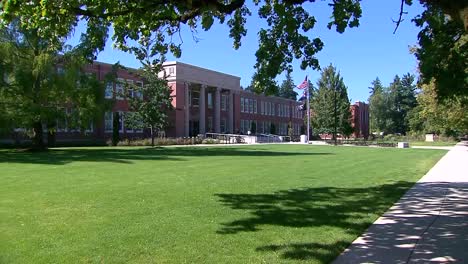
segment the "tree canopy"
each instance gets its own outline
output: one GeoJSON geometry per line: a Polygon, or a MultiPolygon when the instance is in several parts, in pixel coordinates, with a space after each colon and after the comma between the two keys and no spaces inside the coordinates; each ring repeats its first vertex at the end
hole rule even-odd
{"type": "MultiPolygon", "coordinates": [[[[86,21],[87,31],[81,35],[80,48],[85,51],[89,59],[104,47],[109,34],[109,26],[114,28],[113,39],[117,48],[134,53],[139,60],[145,60],[147,64],[160,65],[169,52],[177,57],[181,56],[181,41],[179,37],[182,27],[187,27],[193,32],[199,29],[208,30],[216,23],[227,24],[234,48],[238,49],[241,45],[243,37],[247,34],[246,21],[252,14],[251,7],[246,0],[169,0],[151,1],[129,0],[64,0],[30,1],[5,0],[1,1],[0,23],[7,24],[17,19],[21,27],[27,29],[38,29],[39,36],[49,42],[51,46],[58,45],[73,32],[80,21],[86,21]]],[[[251,0],[258,11],[258,16],[267,22],[267,26],[260,29],[258,33],[258,48],[255,54],[257,59],[255,66],[254,89],[258,93],[272,94],[276,88],[272,80],[284,71],[292,71],[292,64],[294,60],[300,61],[300,69],[319,69],[320,65],[316,55],[324,46],[323,40],[310,34],[316,23],[316,18],[303,7],[304,2],[316,2],[312,0],[251,0]]],[[[464,1],[418,0],[425,8],[425,12],[415,19],[416,24],[422,28],[416,55],[420,61],[422,77],[425,82],[434,78],[437,89],[442,95],[466,93],[467,55],[468,3],[464,1]],[[443,15],[448,14],[450,19],[443,15]]],[[[330,19],[327,26],[342,34],[347,27],[357,27],[362,13],[360,0],[329,0],[330,19]]],[[[400,17],[396,22],[397,28],[405,13],[404,6],[412,4],[412,0],[397,0],[394,5],[401,5],[400,17]]]]}
{"type": "Polygon", "coordinates": [[[351,134],[352,132],[350,121],[351,114],[350,109],[350,104],[347,93],[347,89],[341,76],[331,64],[322,70],[320,79],[317,82],[317,90],[315,91],[310,103],[312,115],[312,125],[314,133],[319,134],[330,134],[334,133],[335,125],[338,133],[347,136],[351,134]]]}
{"type": "Polygon", "coordinates": [[[285,98],[295,100],[297,100],[297,95],[298,95],[296,91],[294,91],[294,88],[296,88],[296,85],[295,85],[290,73],[288,71],[286,74],[286,79],[284,80],[283,81],[279,89],[279,96],[285,98]]]}
{"type": "MultiPolygon", "coordinates": [[[[112,24],[114,31],[112,38],[120,50],[133,52],[139,60],[147,59],[148,64],[157,65],[163,61],[169,52],[177,57],[181,56],[181,42],[177,40],[181,29],[184,25],[194,31],[198,29],[209,30],[214,23],[226,23],[229,28],[229,37],[233,39],[233,48],[238,49],[241,45],[242,38],[247,34],[246,21],[251,12],[245,0],[171,0],[159,1],[119,0],[69,0],[35,1],[26,4],[22,1],[7,0],[2,2],[2,9],[0,16],[1,23],[8,23],[14,19],[19,19],[21,26],[28,29],[39,29],[40,36],[52,43],[58,43],[72,32],[80,20],[86,20],[87,29],[81,38],[80,46],[90,54],[103,49],[109,34],[109,28],[112,24]]],[[[291,64],[293,60],[299,60],[302,69],[310,68],[319,69],[319,61],[314,55],[324,47],[319,37],[311,38],[307,33],[315,26],[316,18],[301,5],[307,0],[283,1],[271,1],[253,0],[253,4],[258,7],[258,16],[269,24],[258,32],[259,44],[256,54],[257,60],[255,67],[257,73],[254,77],[255,91],[270,94],[275,88],[271,82],[281,72],[293,70],[291,64]]],[[[337,0],[330,3],[331,13],[328,27],[342,33],[348,27],[358,27],[361,14],[360,0],[337,0]]]]}
{"type": "Polygon", "coordinates": [[[76,54],[75,51],[66,52],[63,44],[57,43],[53,45],[38,36],[38,30],[22,30],[17,23],[12,23],[6,28],[0,28],[0,59],[2,79],[0,83],[0,104],[2,108],[1,119],[9,121],[1,128],[23,128],[33,133],[33,147],[37,149],[44,149],[43,132],[45,124],[49,134],[55,134],[56,129],[70,129],[78,131],[84,131],[89,128],[90,122],[98,118],[98,114],[102,112],[105,105],[103,101],[104,94],[102,86],[95,77],[84,74],[81,69],[85,62],[80,54],[76,54]]]}

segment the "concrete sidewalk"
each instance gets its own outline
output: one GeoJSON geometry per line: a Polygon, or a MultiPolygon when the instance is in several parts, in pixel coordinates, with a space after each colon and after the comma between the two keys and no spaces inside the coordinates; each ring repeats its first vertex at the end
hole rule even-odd
{"type": "Polygon", "coordinates": [[[456,145],[419,181],[393,206],[381,217],[360,237],[353,242],[333,263],[339,264],[346,263],[468,263],[468,142],[463,142],[456,145]]]}

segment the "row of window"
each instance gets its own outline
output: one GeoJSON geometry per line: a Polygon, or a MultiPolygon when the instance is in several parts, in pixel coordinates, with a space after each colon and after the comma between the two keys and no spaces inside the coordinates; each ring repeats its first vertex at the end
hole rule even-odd
{"type": "MultiPolygon", "coordinates": [[[[126,112],[118,111],[119,117],[119,132],[123,133],[124,131],[127,133],[139,133],[143,132],[141,122],[135,119],[132,119],[132,122],[128,122],[128,124],[126,124],[126,117],[133,114],[132,112],[126,112]]],[[[104,126],[105,130],[105,132],[113,132],[114,116],[113,112],[105,112],[104,120],[105,120],[104,126]]]]}
{"type": "MultiPolygon", "coordinates": [[[[82,127],[79,120],[78,113],[72,108],[64,108],[64,113],[63,117],[56,120],[56,124],[57,132],[80,132],[82,127]]],[[[89,122],[85,127],[85,133],[89,133],[93,132],[94,129],[93,122],[89,122]]],[[[43,124],[44,130],[46,130],[46,124],[43,124]]]]}
{"type": "MultiPolygon", "coordinates": [[[[198,90],[191,90],[190,88],[189,93],[189,104],[190,106],[199,107],[199,103],[200,93],[198,90]]],[[[227,111],[229,108],[229,96],[224,94],[221,95],[221,99],[220,106],[222,111],[227,111]]],[[[207,105],[209,109],[213,109],[213,93],[208,91],[207,96],[207,105]]]]}
{"type": "MultiPolygon", "coordinates": [[[[263,115],[271,116],[288,117],[292,115],[293,118],[302,118],[302,114],[299,108],[293,108],[291,113],[291,107],[286,104],[276,104],[272,102],[264,101],[260,101],[260,114],[263,115]]],[[[241,97],[241,105],[240,109],[241,113],[246,113],[257,114],[257,100],[255,99],[241,97]]]]}
{"type": "MultiPolygon", "coordinates": [[[[288,123],[279,123],[275,124],[270,121],[266,121],[248,120],[241,119],[240,126],[240,132],[244,134],[248,134],[248,131],[257,133],[258,134],[272,134],[285,135],[289,135],[288,127],[288,123]],[[255,125],[255,131],[253,130],[255,125]]],[[[292,124],[292,130],[293,135],[300,135],[301,124],[292,124]]]]}
{"type": "Polygon", "coordinates": [[[241,97],[241,105],[240,109],[242,113],[257,113],[257,101],[256,99],[246,98],[241,97]]]}
{"type": "MultiPolygon", "coordinates": [[[[105,94],[105,98],[109,99],[113,98],[114,94],[116,99],[123,99],[124,92],[124,88],[125,84],[129,84],[129,88],[128,92],[130,97],[132,98],[136,97],[137,98],[142,98],[142,94],[141,90],[138,90],[131,89],[134,81],[132,80],[126,80],[118,77],[117,82],[108,82],[106,83],[105,94]]],[[[143,82],[139,81],[136,81],[135,83],[138,88],[141,89],[143,86],[143,82]]]]}

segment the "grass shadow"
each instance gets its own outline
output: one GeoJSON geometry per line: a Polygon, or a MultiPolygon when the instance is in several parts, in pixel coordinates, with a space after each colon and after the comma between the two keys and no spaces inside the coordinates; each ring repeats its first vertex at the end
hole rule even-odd
{"type": "MultiPolygon", "coordinates": [[[[224,223],[216,233],[227,235],[242,232],[260,232],[263,226],[268,225],[299,228],[327,226],[340,228],[345,232],[356,236],[362,233],[373,221],[369,214],[381,215],[395,202],[415,183],[412,182],[401,181],[373,187],[359,188],[345,188],[329,187],[307,188],[284,190],[269,194],[215,194],[222,204],[234,210],[244,210],[249,212],[251,216],[224,223]]],[[[259,251],[279,251],[282,258],[299,260],[316,259],[325,263],[331,261],[348,246],[350,242],[339,241],[330,245],[318,243],[314,241],[310,243],[294,243],[283,245],[266,245],[255,249],[259,251]]]]}
{"type": "Polygon", "coordinates": [[[331,153],[297,152],[292,152],[276,151],[248,148],[224,147],[170,147],[148,148],[144,147],[126,148],[119,148],[104,147],[100,148],[66,148],[50,149],[44,152],[32,152],[8,150],[0,151],[0,163],[22,163],[62,165],[77,161],[107,162],[124,163],[130,164],[137,160],[158,160],[185,161],[189,157],[200,157],[221,156],[230,157],[234,156],[243,157],[254,157],[266,156],[270,157],[281,156],[289,156],[328,155],[331,153]]]}

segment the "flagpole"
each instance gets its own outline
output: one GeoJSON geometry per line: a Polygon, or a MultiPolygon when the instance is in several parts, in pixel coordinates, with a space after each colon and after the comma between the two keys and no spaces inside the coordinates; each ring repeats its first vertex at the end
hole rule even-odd
{"type": "Polygon", "coordinates": [[[309,144],[310,128],[310,99],[309,94],[310,88],[309,90],[309,85],[306,86],[307,92],[306,90],[307,106],[307,144],[309,144]]]}

